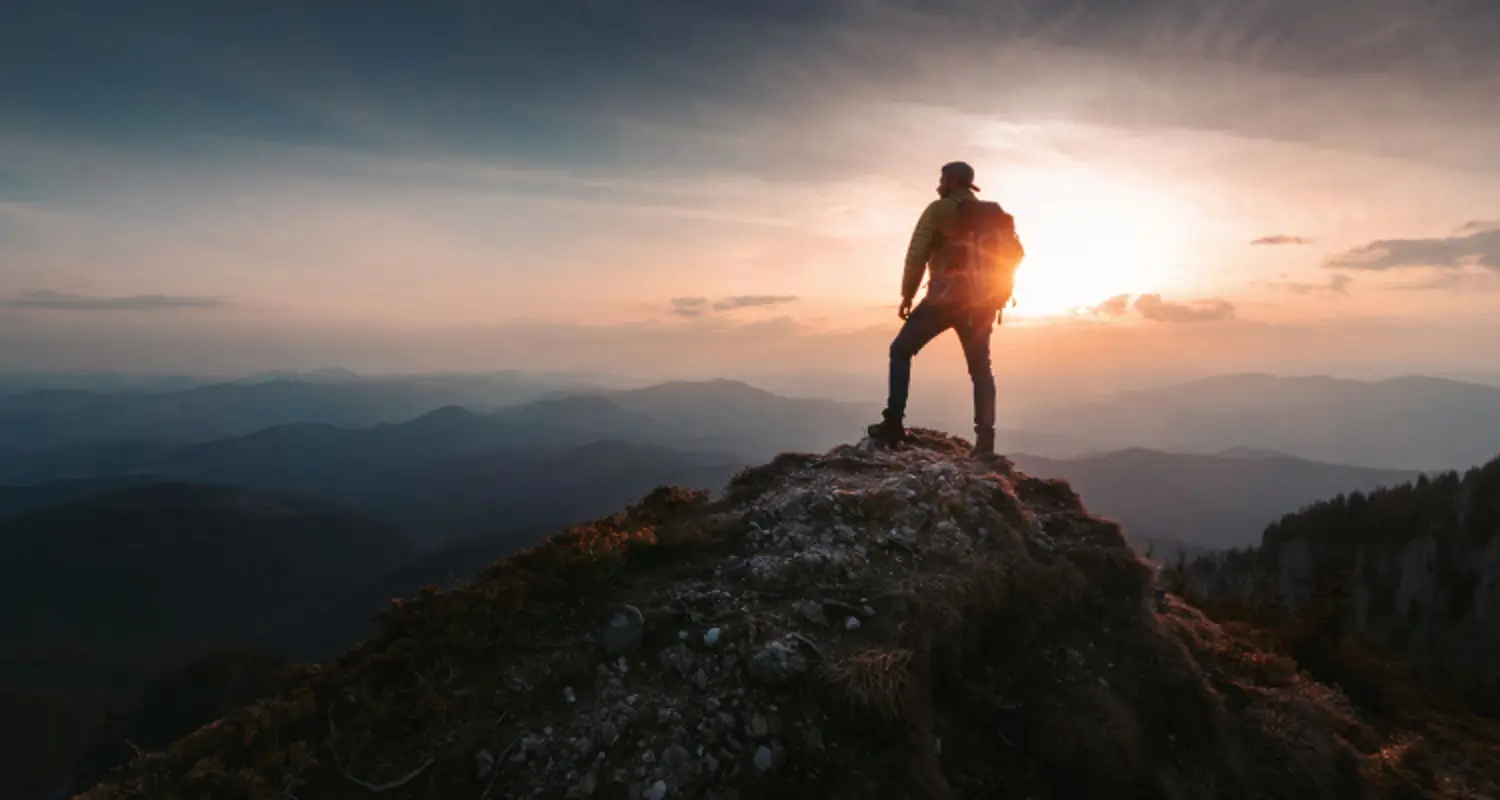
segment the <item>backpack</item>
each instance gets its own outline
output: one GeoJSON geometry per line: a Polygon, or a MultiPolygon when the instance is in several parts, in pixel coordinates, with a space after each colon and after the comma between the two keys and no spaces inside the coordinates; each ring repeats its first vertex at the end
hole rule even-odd
{"type": "Polygon", "coordinates": [[[965,275],[967,301],[979,306],[991,306],[998,309],[1013,301],[1015,272],[1026,254],[1015,230],[1015,218],[994,201],[960,200],[957,213],[948,230],[948,246],[954,249],[952,264],[965,275]]]}

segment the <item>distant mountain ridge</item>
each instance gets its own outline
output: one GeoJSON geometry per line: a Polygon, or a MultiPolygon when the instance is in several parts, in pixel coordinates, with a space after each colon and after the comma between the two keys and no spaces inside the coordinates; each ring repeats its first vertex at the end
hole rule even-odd
{"type": "Polygon", "coordinates": [[[1146,390],[1116,393],[1096,400],[1032,414],[1027,423],[1040,430],[1055,430],[1089,441],[1103,449],[1138,447],[1196,453],[1214,453],[1240,447],[1272,450],[1308,460],[1392,469],[1461,469],[1485,462],[1500,445],[1500,387],[1416,375],[1373,382],[1325,377],[1281,377],[1259,374],[1214,377],[1146,390]]]}
{"type": "Polygon", "coordinates": [[[208,383],[172,391],[107,392],[78,389],[55,389],[0,395],[0,456],[28,454],[69,446],[147,442],[187,444],[241,435],[282,424],[321,423],[352,427],[401,422],[447,405],[465,405],[482,411],[528,402],[560,389],[577,389],[576,384],[541,381],[518,373],[489,376],[419,376],[389,379],[318,375],[267,380],[208,383]]]}
{"type": "Polygon", "coordinates": [[[1244,547],[1258,542],[1264,529],[1286,514],[1337,494],[1400,484],[1415,479],[1420,473],[1409,470],[1385,470],[1315,462],[1261,451],[1236,449],[1229,456],[1170,453],[1140,448],[1131,448],[1075,459],[1053,459],[1023,454],[1012,456],[1016,465],[1030,474],[1064,479],[1078,489],[1090,511],[1121,522],[1131,538],[1139,543],[1160,540],[1171,550],[1171,540],[1203,548],[1244,547]]]}

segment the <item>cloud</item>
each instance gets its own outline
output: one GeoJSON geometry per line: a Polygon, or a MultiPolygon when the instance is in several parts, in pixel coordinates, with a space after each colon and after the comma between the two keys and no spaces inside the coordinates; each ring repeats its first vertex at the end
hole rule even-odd
{"type": "Polygon", "coordinates": [[[734,295],[711,301],[704,297],[679,297],[670,299],[670,313],[675,316],[690,318],[700,318],[712,313],[729,312],[742,309],[776,307],[797,301],[798,297],[787,295],[734,295]]]}
{"type": "Polygon", "coordinates": [[[1093,315],[1116,318],[1121,317],[1128,313],[1130,294],[1119,294],[1105,300],[1097,305],[1088,308],[1088,312],[1093,315]]]}
{"type": "Polygon", "coordinates": [[[720,299],[713,304],[714,311],[726,311],[747,308],[757,308],[777,306],[795,302],[798,298],[794,296],[780,295],[738,295],[720,299]]]}
{"type": "Polygon", "coordinates": [[[1463,233],[1471,233],[1488,231],[1500,229],[1500,220],[1476,220],[1465,223],[1458,230],[1463,233]]]}
{"type": "Polygon", "coordinates": [[[1382,270],[1426,267],[1459,268],[1470,266],[1480,266],[1500,272],[1500,227],[1484,227],[1490,223],[1471,222],[1463,227],[1467,234],[1442,238],[1378,240],[1331,257],[1325,261],[1325,267],[1367,270],[1382,270]]]}
{"type": "Polygon", "coordinates": [[[1291,281],[1287,280],[1264,282],[1262,285],[1297,295],[1331,295],[1350,296],[1348,288],[1354,281],[1353,277],[1343,273],[1335,273],[1330,275],[1327,281],[1319,283],[1291,281]]]}
{"type": "Polygon", "coordinates": [[[44,290],[25,293],[15,300],[0,300],[0,308],[64,311],[164,311],[188,309],[216,309],[228,306],[229,302],[225,298],[214,297],[147,294],[122,297],[92,297],[44,290]]]}
{"type": "Polygon", "coordinates": [[[678,316],[693,318],[701,317],[706,313],[709,303],[708,298],[696,297],[680,297],[669,300],[672,308],[671,313],[678,316]]]}
{"type": "Polygon", "coordinates": [[[1386,287],[1390,291],[1444,291],[1460,293],[1491,292],[1500,291],[1500,273],[1487,271],[1463,270],[1445,270],[1416,280],[1397,284],[1386,287]]]}
{"type": "Polygon", "coordinates": [[[1305,237],[1279,234],[1254,239],[1249,243],[1253,246],[1282,245],[1310,245],[1314,243],[1314,240],[1305,237]]]}
{"type": "Polygon", "coordinates": [[[1148,320],[1169,323],[1192,323],[1230,320],[1234,318],[1234,307],[1232,303],[1221,299],[1211,299],[1185,303],[1166,301],[1158,294],[1144,294],[1136,298],[1134,305],[1135,310],[1148,320]]]}

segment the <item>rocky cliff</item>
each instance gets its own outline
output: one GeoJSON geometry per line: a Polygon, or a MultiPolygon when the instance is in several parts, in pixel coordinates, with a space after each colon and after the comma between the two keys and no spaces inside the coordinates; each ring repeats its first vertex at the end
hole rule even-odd
{"type": "Polygon", "coordinates": [[[1154,570],[1128,547],[1117,526],[1089,515],[1067,485],[1028,478],[1002,462],[972,461],[959,440],[922,431],[914,445],[896,452],[845,446],[820,456],[790,454],[737,476],[721,499],[663,488],[620,514],[572,529],[494,566],[465,587],[393,602],[377,635],[336,661],[301,671],[276,694],[133,764],[86,798],[593,798],[1362,797],[1492,797],[1500,788],[1473,756],[1475,744],[1390,728],[1370,720],[1341,695],[1154,587],[1154,570]]]}

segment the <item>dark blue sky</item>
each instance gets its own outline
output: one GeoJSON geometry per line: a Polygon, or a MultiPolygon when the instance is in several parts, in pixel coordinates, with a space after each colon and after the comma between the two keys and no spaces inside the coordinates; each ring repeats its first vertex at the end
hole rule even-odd
{"type": "MultiPolygon", "coordinates": [[[[352,142],[369,133],[323,106],[333,101],[359,113],[402,118],[432,137],[546,149],[594,135],[611,110],[630,108],[671,113],[699,104],[769,106],[793,91],[817,97],[817,71],[835,66],[897,85],[936,51],[1023,43],[1136,55],[1143,60],[1194,57],[1255,59],[1266,69],[1310,72],[1423,71],[1457,81],[1495,67],[1500,33],[1500,4],[1489,0],[1434,0],[1260,4],[1129,0],[989,2],[834,2],[690,0],[551,2],[296,0],[189,2],[185,0],[11,0],[0,25],[0,99],[11,127],[64,128],[148,145],[195,132],[352,142]],[[800,74],[774,65],[805,67],[804,86],[786,86],[800,74]]],[[[954,95],[969,94],[980,77],[954,74],[954,95]]]]}
{"type": "Polygon", "coordinates": [[[120,3],[109,0],[26,0],[8,5],[0,32],[0,100],[12,125],[38,130],[60,129],[95,138],[174,148],[195,133],[360,144],[363,138],[379,139],[380,125],[363,130],[358,120],[395,121],[453,145],[543,152],[600,135],[599,123],[611,107],[647,108],[701,101],[756,103],[775,92],[741,71],[747,62],[835,24],[837,10],[803,2],[569,2],[509,3],[443,0],[419,3],[390,0],[286,0],[120,3]]]}
{"type": "MultiPolygon", "coordinates": [[[[853,83],[881,98],[1004,110],[997,97],[1037,77],[963,68],[961,53],[1022,47],[1126,57],[1146,67],[1221,60],[1289,74],[1391,74],[1394,79],[1444,81],[1451,91],[1494,72],[1500,50],[1500,4],[1489,0],[1337,0],[1319,3],[1167,2],[1163,0],[932,0],[844,0],[497,2],[489,0],[280,0],[196,2],[185,0],[12,0],[0,14],[0,133],[58,134],[147,150],[185,152],[212,136],[401,149],[409,145],[555,161],[657,157],[621,135],[622,118],[688,120],[732,108],[744,114],[817,113],[818,104],[848,101],[853,83]]],[[[1121,120],[1157,112],[1138,98],[1097,99],[1096,109],[1121,120]]],[[[1177,115],[1196,125],[1246,123],[1207,106],[1177,115]]],[[[1018,59],[1014,70],[1050,69],[1018,59]]]]}

